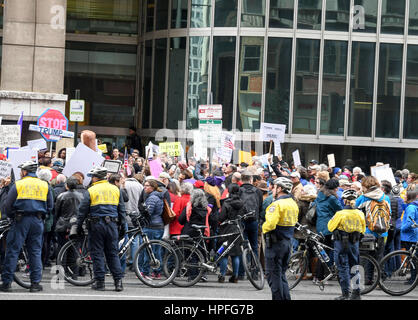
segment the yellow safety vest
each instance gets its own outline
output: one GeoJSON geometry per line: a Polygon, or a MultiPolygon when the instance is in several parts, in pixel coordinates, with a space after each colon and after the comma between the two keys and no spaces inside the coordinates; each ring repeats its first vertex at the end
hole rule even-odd
{"type": "Polygon", "coordinates": [[[16,200],[30,200],[47,201],[48,191],[49,191],[48,187],[48,183],[37,178],[28,176],[22,179],[17,181],[16,184],[17,196],[16,200]]]}
{"type": "Polygon", "coordinates": [[[118,206],[120,196],[120,192],[119,188],[111,184],[106,180],[102,180],[94,183],[93,182],[93,186],[88,189],[90,196],[91,202],[90,206],[109,205],[113,205],[118,206]]]}
{"type": "Polygon", "coordinates": [[[328,223],[328,231],[332,232],[337,229],[348,233],[357,232],[361,233],[365,233],[366,227],[365,217],[363,212],[357,209],[344,209],[335,213],[333,217],[328,223]]]}
{"type": "Polygon", "coordinates": [[[291,198],[286,198],[275,201],[266,208],[265,222],[262,226],[263,233],[266,233],[276,229],[277,226],[290,227],[294,227],[298,220],[299,209],[297,203],[291,198]]]}

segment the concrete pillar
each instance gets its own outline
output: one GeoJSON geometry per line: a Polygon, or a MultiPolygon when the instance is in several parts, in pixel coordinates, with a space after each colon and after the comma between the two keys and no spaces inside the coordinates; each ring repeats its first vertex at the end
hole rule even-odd
{"type": "Polygon", "coordinates": [[[0,95],[0,113],[4,119],[16,119],[23,110],[25,120],[33,121],[48,107],[65,112],[65,103],[68,97],[63,94],[65,58],[65,33],[67,0],[5,0],[3,35],[3,50],[0,95]]]}

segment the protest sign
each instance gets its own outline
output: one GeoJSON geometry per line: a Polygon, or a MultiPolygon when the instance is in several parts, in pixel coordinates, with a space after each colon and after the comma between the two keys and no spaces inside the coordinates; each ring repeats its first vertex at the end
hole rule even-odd
{"type": "Polygon", "coordinates": [[[235,136],[233,133],[227,132],[222,132],[221,135],[220,142],[220,146],[216,149],[216,153],[219,159],[221,159],[221,162],[228,163],[230,162],[232,157],[233,151],[235,148],[235,136]]]}
{"type": "Polygon", "coordinates": [[[119,173],[120,169],[122,165],[122,162],[118,160],[105,160],[103,164],[104,167],[107,168],[109,173],[119,173]]]}
{"type": "Polygon", "coordinates": [[[73,147],[67,147],[66,150],[66,161],[67,163],[73,154],[75,150],[75,148],[73,147]]]}
{"type": "Polygon", "coordinates": [[[102,144],[97,146],[98,148],[101,152],[102,153],[107,153],[107,151],[108,153],[107,146],[106,144],[102,144]]]}
{"type": "Polygon", "coordinates": [[[152,158],[154,153],[157,154],[161,153],[160,152],[159,149],[159,146],[155,145],[150,141],[146,147],[145,145],[145,157],[148,158],[152,158]]]}
{"type": "Polygon", "coordinates": [[[284,143],[285,137],[286,125],[267,123],[261,123],[260,128],[260,139],[263,141],[271,141],[284,143]]]}
{"type": "Polygon", "coordinates": [[[21,179],[20,175],[20,171],[22,171],[17,167],[24,162],[29,161],[33,161],[38,162],[38,154],[37,150],[31,150],[30,148],[26,148],[24,149],[10,149],[8,152],[8,159],[10,163],[12,163],[15,180],[19,180],[21,179]]]}
{"type": "Polygon", "coordinates": [[[20,125],[1,125],[0,128],[0,147],[11,148],[20,148],[21,145],[20,140],[21,142],[20,125]]]}
{"type": "Polygon", "coordinates": [[[11,172],[13,167],[12,164],[12,163],[5,161],[0,161],[0,178],[3,179],[7,178],[7,177],[11,176],[11,172]]]}
{"type": "Polygon", "coordinates": [[[85,178],[83,183],[86,187],[90,182],[91,178],[86,175],[93,167],[102,165],[104,158],[96,152],[91,149],[82,143],[79,143],[75,149],[72,155],[67,162],[62,173],[67,177],[71,176],[74,172],[80,172],[84,174],[85,178]]]}
{"type": "Polygon", "coordinates": [[[239,153],[239,163],[243,163],[242,162],[246,163],[250,165],[252,165],[253,161],[252,162],[252,157],[251,152],[247,152],[240,150],[239,153]]]}
{"type": "Polygon", "coordinates": [[[280,142],[276,140],[275,142],[274,140],[274,155],[278,157],[282,157],[282,151],[280,142]]]}
{"type": "Polygon", "coordinates": [[[394,177],[392,169],[391,169],[389,164],[387,164],[383,166],[377,166],[371,167],[371,175],[377,178],[379,181],[380,182],[384,180],[390,181],[389,182],[393,185],[391,186],[396,185],[396,181],[394,177]]]}
{"type": "Polygon", "coordinates": [[[27,142],[28,148],[34,150],[38,150],[36,151],[47,149],[47,145],[45,140],[42,137],[41,139],[34,140],[30,140],[27,142]]]}
{"type": "Polygon", "coordinates": [[[334,154],[329,154],[328,156],[327,154],[328,161],[328,165],[330,168],[334,168],[336,164],[335,162],[335,158],[334,154]]]}
{"type": "Polygon", "coordinates": [[[160,143],[159,146],[159,152],[162,153],[167,153],[168,156],[180,156],[181,154],[181,143],[179,142],[167,142],[165,143],[160,143]]]}
{"type": "Polygon", "coordinates": [[[197,131],[193,131],[193,157],[198,160],[202,159],[205,160],[207,159],[207,149],[205,145],[203,144],[203,140],[201,132],[196,130],[197,131]]]}
{"type": "Polygon", "coordinates": [[[149,164],[152,177],[153,175],[155,178],[159,178],[160,173],[163,172],[163,168],[162,168],[160,159],[158,158],[155,160],[153,160],[149,161],[149,164]]]}
{"type": "Polygon", "coordinates": [[[301,166],[302,165],[301,162],[300,157],[299,150],[297,150],[292,153],[292,154],[295,167],[301,166]]]}

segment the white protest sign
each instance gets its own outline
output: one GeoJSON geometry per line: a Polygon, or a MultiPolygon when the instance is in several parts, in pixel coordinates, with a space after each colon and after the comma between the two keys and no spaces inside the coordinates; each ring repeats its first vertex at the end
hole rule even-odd
{"type": "Polygon", "coordinates": [[[66,150],[66,162],[68,162],[73,154],[75,150],[75,147],[67,147],[66,150]]]}
{"type": "Polygon", "coordinates": [[[146,147],[145,145],[145,157],[151,158],[153,157],[153,153],[158,154],[159,154],[159,146],[157,145],[155,145],[150,141],[146,147]]]}
{"type": "Polygon", "coordinates": [[[27,143],[29,149],[36,150],[42,150],[47,149],[47,145],[46,141],[42,138],[41,139],[33,140],[29,140],[27,143]]]}
{"type": "Polygon", "coordinates": [[[8,155],[8,159],[10,163],[12,163],[15,180],[19,180],[21,179],[20,175],[20,171],[22,171],[17,167],[24,162],[29,161],[33,161],[38,162],[38,154],[37,150],[31,150],[30,148],[26,148],[24,149],[10,149],[8,155]]]}
{"type": "Polygon", "coordinates": [[[328,165],[330,168],[334,168],[336,165],[335,161],[335,157],[334,154],[329,154],[328,156],[327,154],[328,161],[328,165]]]}
{"type": "Polygon", "coordinates": [[[5,161],[0,161],[0,178],[4,179],[10,176],[11,176],[11,172],[13,167],[12,164],[12,163],[5,161]]]}
{"type": "Polygon", "coordinates": [[[261,123],[260,128],[260,137],[261,141],[269,141],[271,140],[280,142],[284,143],[285,137],[286,125],[267,123],[261,123]]]}
{"type": "Polygon", "coordinates": [[[91,178],[87,177],[87,173],[95,166],[101,166],[104,160],[104,158],[95,151],[86,146],[82,143],[79,143],[71,157],[66,163],[62,173],[68,177],[76,172],[80,172],[84,174],[85,178],[83,183],[86,187],[90,182],[91,178]]]}
{"type": "Polygon", "coordinates": [[[0,147],[16,148],[20,148],[21,144],[20,139],[21,141],[21,137],[20,133],[21,129],[20,125],[1,125],[0,128],[0,147]]]}
{"type": "Polygon", "coordinates": [[[207,158],[207,149],[203,144],[202,135],[200,131],[195,130],[194,132],[193,130],[193,156],[196,160],[200,160],[201,159],[206,160],[207,158]]]}
{"type": "Polygon", "coordinates": [[[292,153],[292,154],[295,167],[301,166],[302,165],[301,162],[300,157],[299,150],[297,150],[292,153]]]}
{"type": "Polygon", "coordinates": [[[263,165],[268,166],[269,164],[269,160],[268,162],[270,155],[268,152],[267,154],[265,154],[260,157],[260,161],[261,161],[263,165]]]}
{"type": "Polygon", "coordinates": [[[233,151],[235,148],[235,134],[228,132],[223,131],[225,132],[221,132],[220,145],[217,149],[217,155],[223,162],[228,163],[230,162],[232,157],[233,151]]]}
{"type": "Polygon", "coordinates": [[[372,175],[376,177],[379,181],[380,182],[384,180],[385,180],[389,181],[392,185],[392,186],[396,184],[396,181],[394,177],[393,172],[389,165],[383,165],[385,166],[380,166],[374,167],[374,169],[372,173],[372,175]]]}
{"type": "Polygon", "coordinates": [[[274,155],[279,156],[277,157],[282,157],[282,153],[281,146],[280,142],[276,140],[275,142],[274,140],[274,155]]]}

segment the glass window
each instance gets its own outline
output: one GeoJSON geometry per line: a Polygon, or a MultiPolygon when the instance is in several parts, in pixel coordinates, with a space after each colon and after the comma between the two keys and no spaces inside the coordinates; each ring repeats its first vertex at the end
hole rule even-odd
{"type": "Polygon", "coordinates": [[[358,42],[353,42],[352,47],[352,51],[350,85],[350,100],[349,121],[348,136],[356,136],[371,137],[373,97],[374,88],[375,44],[376,43],[358,42]]]}
{"type": "Polygon", "coordinates": [[[216,0],[215,9],[215,27],[237,27],[237,12],[238,0],[216,0]]]}
{"type": "Polygon", "coordinates": [[[298,6],[298,24],[297,28],[306,29],[321,30],[322,0],[299,0],[298,6]]]}
{"type": "Polygon", "coordinates": [[[241,27],[265,27],[265,0],[242,0],[241,27]]]}
{"type": "Polygon", "coordinates": [[[147,3],[147,17],[146,28],[146,32],[150,32],[154,30],[154,20],[155,4],[155,0],[148,0],[147,3]]]}
{"type": "Polygon", "coordinates": [[[211,0],[192,0],[191,7],[191,28],[203,28],[210,27],[211,11],[211,0]]]}
{"type": "Polygon", "coordinates": [[[164,121],[164,108],[166,68],[167,39],[159,39],[155,41],[154,66],[153,95],[152,114],[152,128],[157,129],[163,128],[164,121]]]}
{"type": "Polygon", "coordinates": [[[66,33],[97,34],[138,34],[138,28],[139,2],[130,0],[82,0],[67,0],[67,16],[66,33]]]}
{"type": "Polygon", "coordinates": [[[234,92],[235,57],[236,47],[236,37],[222,36],[224,37],[214,37],[213,50],[212,82],[212,88],[211,86],[213,100],[213,104],[221,104],[223,107],[223,127],[228,130],[232,129],[233,108],[234,92]]]}
{"type": "Polygon", "coordinates": [[[348,31],[349,27],[350,7],[350,0],[326,0],[326,14],[325,29],[331,31],[348,31]]]}
{"type": "Polygon", "coordinates": [[[316,134],[318,88],[319,72],[319,54],[320,40],[301,39],[297,39],[296,60],[296,68],[295,89],[294,100],[293,123],[293,133],[302,134],[316,134]]]}
{"type": "Polygon", "coordinates": [[[209,57],[210,55],[209,49],[210,37],[205,37],[196,36],[194,37],[190,37],[189,48],[189,69],[187,107],[187,129],[198,129],[198,106],[201,105],[207,104],[208,76],[209,57]]]}
{"type": "Polygon", "coordinates": [[[284,0],[270,0],[270,7],[269,28],[293,28],[294,5],[294,1],[284,0]]]}
{"type": "Polygon", "coordinates": [[[86,125],[98,126],[121,127],[128,127],[134,124],[136,73],[136,54],[137,46],[107,44],[101,43],[67,42],[66,47],[64,93],[73,98],[75,90],[80,89],[81,99],[85,100],[86,104],[86,125]]]}
{"type": "Polygon", "coordinates": [[[410,1],[409,16],[409,34],[412,35],[418,35],[418,3],[416,0],[412,0],[410,1]]]}
{"type": "Polygon", "coordinates": [[[346,41],[336,41],[326,40],[324,46],[323,78],[321,112],[321,134],[326,135],[344,135],[344,126],[345,104],[346,95],[347,53],[348,47],[346,41]]]}
{"type": "Polygon", "coordinates": [[[178,129],[178,121],[183,121],[184,83],[185,65],[186,51],[186,38],[170,38],[169,65],[169,81],[168,85],[167,118],[167,128],[174,129],[178,129]]]}
{"type": "Polygon", "coordinates": [[[401,97],[402,75],[402,68],[403,46],[404,45],[383,43],[380,46],[379,70],[378,81],[377,111],[376,120],[376,137],[399,138],[400,95],[401,97]]]}
{"type": "Polygon", "coordinates": [[[405,108],[404,117],[404,138],[409,139],[418,139],[418,125],[417,127],[418,119],[418,45],[408,45],[407,69],[406,76],[405,108]]]}
{"type": "Polygon", "coordinates": [[[168,29],[168,5],[169,1],[167,0],[157,0],[156,15],[156,30],[163,30],[168,29]]]}
{"type": "Polygon", "coordinates": [[[405,12],[405,6],[406,8],[405,0],[382,0],[382,12],[381,31],[382,33],[399,34],[404,34],[405,12]]]}
{"type": "Polygon", "coordinates": [[[361,32],[376,33],[377,24],[377,20],[378,0],[354,0],[354,5],[353,28],[353,32],[361,32]]]}
{"type": "Polygon", "coordinates": [[[250,130],[254,131],[260,128],[261,116],[262,85],[263,81],[263,73],[264,39],[263,37],[241,37],[240,59],[238,81],[239,81],[238,96],[237,129],[242,130],[250,130]]]}
{"type": "Polygon", "coordinates": [[[171,28],[186,28],[187,26],[188,2],[187,0],[174,0],[172,1],[171,22],[171,28]]]}
{"type": "Polygon", "coordinates": [[[265,113],[264,117],[268,123],[286,124],[288,130],[289,118],[290,85],[291,79],[291,68],[292,46],[292,38],[269,38],[268,47],[267,70],[265,108],[265,113]]]}
{"type": "Polygon", "coordinates": [[[144,71],[143,90],[142,113],[142,128],[150,128],[150,121],[151,95],[152,71],[152,55],[153,51],[152,40],[147,40],[149,41],[145,41],[144,71]]]}

